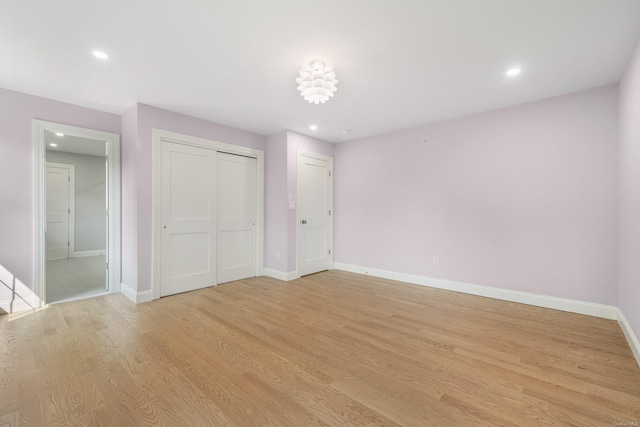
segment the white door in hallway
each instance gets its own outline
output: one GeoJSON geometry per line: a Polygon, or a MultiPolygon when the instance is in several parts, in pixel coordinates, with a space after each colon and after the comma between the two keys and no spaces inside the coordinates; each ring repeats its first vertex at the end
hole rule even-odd
{"type": "Polygon", "coordinates": [[[65,259],[69,257],[70,234],[70,189],[72,170],[72,165],[68,165],[51,163],[47,163],[46,172],[46,260],[65,259]]]}
{"type": "Polygon", "coordinates": [[[299,152],[297,166],[298,190],[298,213],[297,238],[298,274],[302,276],[325,270],[331,269],[333,261],[332,251],[333,235],[332,205],[333,195],[333,159],[315,154],[299,152]]]}
{"type": "Polygon", "coordinates": [[[161,196],[162,204],[161,280],[160,289],[161,296],[165,296],[211,286],[216,284],[216,151],[163,141],[162,146],[162,192],[161,196]]]}
{"type": "Polygon", "coordinates": [[[218,284],[256,276],[256,183],[257,159],[219,152],[217,156],[217,251],[217,280],[218,284]]]}

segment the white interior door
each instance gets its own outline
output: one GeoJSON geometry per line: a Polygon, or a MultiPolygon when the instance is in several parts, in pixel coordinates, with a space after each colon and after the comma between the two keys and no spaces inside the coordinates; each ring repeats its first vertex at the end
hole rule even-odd
{"type": "Polygon", "coordinates": [[[217,283],[223,283],[256,276],[256,180],[257,160],[253,158],[218,152],[217,157],[217,167],[218,182],[217,195],[217,283]]]}
{"type": "Polygon", "coordinates": [[[332,204],[333,194],[332,176],[333,163],[332,159],[309,154],[299,153],[297,166],[298,188],[298,271],[300,276],[314,273],[332,268],[332,256],[331,252],[333,239],[332,204]]]}
{"type": "Polygon", "coordinates": [[[161,296],[165,296],[215,285],[216,279],[216,151],[168,142],[162,142],[162,207],[162,213],[161,296]]]}
{"type": "Polygon", "coordinates": [[[70,171],[69,167],[65,165],[55,166],[48,164],[46,168],[46,260],[64,259],[69,257],[69,227],[70,207],[69,203],[70,189],[70,171]]]}

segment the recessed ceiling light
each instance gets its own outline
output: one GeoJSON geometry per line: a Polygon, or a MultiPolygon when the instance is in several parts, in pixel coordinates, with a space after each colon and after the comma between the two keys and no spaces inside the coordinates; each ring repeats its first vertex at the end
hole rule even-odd
{"type": "Polygon", "coordinates": [[[312,125],[308,128],[311,130],[316,130],[317,128],[317,126],[316,125],[312,125]]]}
{"type": "Polygon", "coordinates": [[[58,145],[54,143],[50,143],[49,146],[53,147],[57,147],[58,145]]]}
{"type": "Polygon", "coordinates": [[[65,136],[64,135],[64,134],[60,132],[56,132],[55,135],[61,137],[65,136]]]}
{"type": "Polygon", "coordinates": [[[110,56],[106,53],[101,51],[95,50],[92,53],[94,56],[95,57],[99,59],[106,60],[110,58],[110,56]]]}
{"type": "Polygon", "coordinates": [[[520,74],[522,70],[519,68],[515,67],[510,69],[506,72],[506,75],[510,77],[516,76],[520,74]]]}

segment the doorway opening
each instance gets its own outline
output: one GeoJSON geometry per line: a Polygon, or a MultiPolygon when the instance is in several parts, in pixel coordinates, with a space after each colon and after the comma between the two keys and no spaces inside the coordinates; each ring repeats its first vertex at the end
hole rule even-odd
{"type": "Polygon", "coordinates": [[[120,275],[120,176],[119,135],[49,122],[34,120],[34,151],[35,155],[36,211],[36,253],[34,271],[35,285],[41,304],[57,303],[92,297],[119,291],[120,275]]]}

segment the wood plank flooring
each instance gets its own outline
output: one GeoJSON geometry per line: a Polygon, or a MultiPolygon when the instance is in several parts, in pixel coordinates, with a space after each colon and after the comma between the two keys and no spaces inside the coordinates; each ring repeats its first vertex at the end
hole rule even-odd
{"type": "Polygon", "coordinates": [[[118,294],[51,306],[40,311],[0,317],[0,426],[344,426],[348,425],[401,426],[605,426],[640,424],[640,372],[617,322],[346,273],[332,270],[287,283],[268,278],[249,279],[170,297],[136,306],[118,294]]]}

